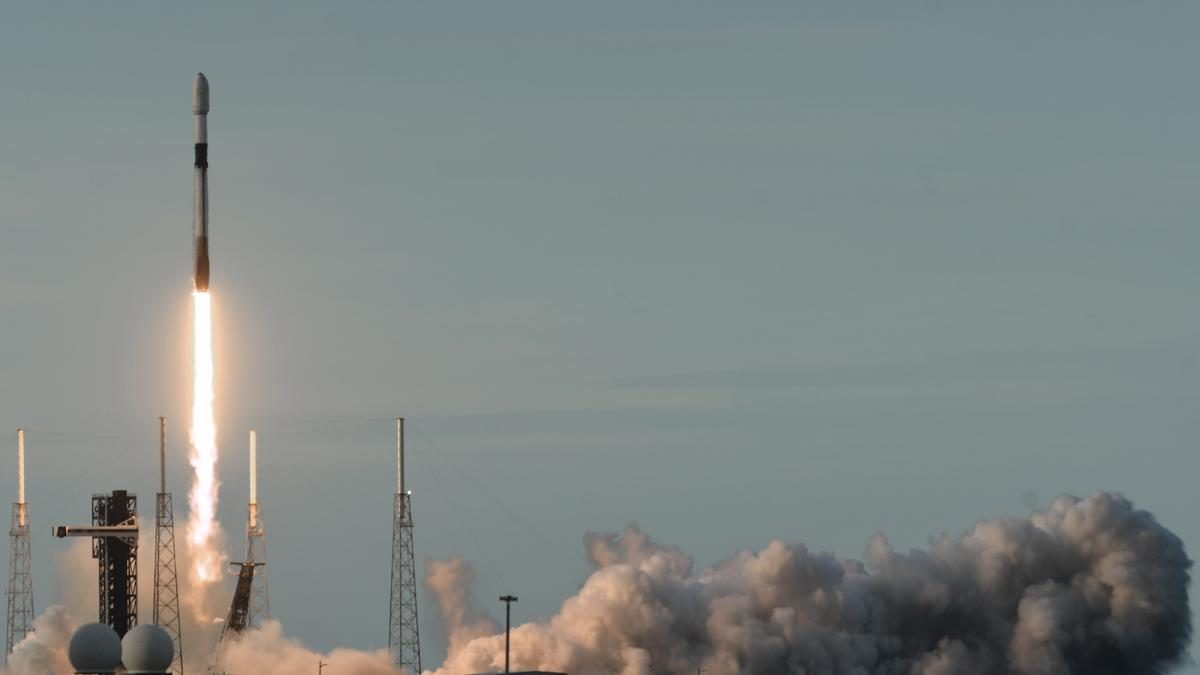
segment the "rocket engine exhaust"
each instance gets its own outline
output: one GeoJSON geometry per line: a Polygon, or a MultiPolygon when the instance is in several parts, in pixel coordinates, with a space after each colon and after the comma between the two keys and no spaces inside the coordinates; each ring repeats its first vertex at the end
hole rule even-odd
{"type": "Polygon", "coordinates": [[[188,598],[199,616],[207,615],[205,599],[207,588],[219,578],[224,556],[221,550],[221,532],[215,516],[218,494],[216,467],[218,456],[214,410],[214,365],[212,343],[212,300],[209,287],[207,157],[207,114],[209,110],[209,84],[204,74],[197,74],[193,87],[193,111],[195,118],[194,173],[194,268],[193,272],[194,332],[194,358],[190,464],[194,471],[194,480],[189,495],[190,514],[187,529],[187,543],[192,563],[188,598]]]}

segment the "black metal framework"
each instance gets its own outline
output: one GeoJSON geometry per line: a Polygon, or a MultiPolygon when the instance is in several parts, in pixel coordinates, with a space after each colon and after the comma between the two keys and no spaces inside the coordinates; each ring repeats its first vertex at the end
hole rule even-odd
{"type": "Polygon", "coordinates": [[[249,624],[251,592],[256,568],[262,563],[246,562],[230,564],[239,567],[238,577],[229,612],[222,631],[222,643],[231,634],[237,634],[243,632],[249,624]]]}
{"type": "Polygon", "coordinates": [[[8,583],[6,590],[7,606],[5,662],[13,648],[33,630],[34,608],[31,568],[31,552],[29,527],[26,504],[14,502],[10,532],[10,561],[8,583]]]}
{"type": "Polygon", "coordinates": [[[252,591],[256,568],[262,567],[263,563],[246,561],[244,562],[230,562],[231,566],[238,568],[238,577],[230,607],[217,646],[215,658],[210,672],[226,674],[222,666],[224,651],[229,642],[237,638],[250,624],[252,591]]]}
{"type": "Polygon", "coordinates": [[[175,648],[171,671],[177,675],[183,675],[183,649],[177,573],[172,494],[166,490],[165,457],[166,453],[165,418],[159,416],[160,446],[160,489],[156,496],[154,585],[153,594],[153,622],[166,630],[171,637],[175,648]]]}
{"type": "Polygon", "coordinates": [[[264,622],[270,619],[269,591],[265,567],[266,563],[266,553],[265,530],[263,523],[261,510],[257,504],[249,505],[254,517],[247,522],[246,561],[254,563],[263,568],[254,573],[250,591],[249,612],[246,626],[260,628],[264,622]]]}
{"type": "MultiPolygon", "coordinates": [[[[133,538],[115,537],[93,537],[93,557],[99,561],[99,621],[111,626],[119,636],[124,637],[128,630],[138,623],[137,608],[137,556],[138,544],[136,534],[133,538]]],[[[96,526],[111,526],[136,524],[137,496],[122,490],[114,490],[111,495],[97,494],[92,497],[92,523],[96,526]]]]}
{"type": "Polygon", "coordinates": [[[418,618],[418,605],[411,502],[411,495],[399,492],[395,497],[389,631],[389,647],[392,652],[396,668],[412,675],[421,674],[420,642],[418,618]]]}
{"type": "Polygon", "coordinates": [[[172,493],[157,493],[156,516],[153,620],[171,636],[175,647],[175,654],[171,670],[178,675],[183,675],[183,652],[173,517],[172,493]]]}

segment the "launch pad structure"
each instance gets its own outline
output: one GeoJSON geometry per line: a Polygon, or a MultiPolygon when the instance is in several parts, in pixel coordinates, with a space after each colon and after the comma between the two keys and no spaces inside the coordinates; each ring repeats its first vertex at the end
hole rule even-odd
{"type": "Polygon", "coordinates": [[[6,595],[7,600],[5,662],[15,646],[33,630],[33,622],[35,614],[31,572],[31,547],[27,505],[25,495],[25,472],[24,429],[17,429],[18,458],[18,499],[13,505],[10,533],[10,554],[9,573],[6,595]]]}
{"type": "Polygon", "coordinates": [[[177,675],[183,675],[183,649],[177,573],[172,494],[166,490],[165,465],[165,418],[159,416],[159,447],[160,489],[156,496],[154,586],[153,593],[153,622],[161,627],[171,636],[174,646],[174,657],[171,670],[177,675]]]}
{"type": "Polygon", "coordinates": [[[220,672],[221,659],[229,641],[234,639],[248,628],[259,627],[270,618],[268,586],[265,572],[266,558],[265,530],[261,516],[261,510],[257,494],[257,433],[251,429],[249,452],[249,501],[247,506],[246,555],[244,561],[228,563],[237,570],[237,580],[230,606],[218,643],[214,660],[213,672],[220,672]]]}
{"type": "Polygon", "coordinates": [[[218,642],[212,669],[212,673],[224,673],[221,668],[224,651],[230,642],[243,632],[250,625],[251,611],[251,591],[255,576],[255,569],[265,564],[248,561],[228,563],[232,566],[238,568],[237,580],[229,611],[225,620],[218,642]]]}
{"type": "Polygon", "coordinates": [[[270,616],[269,589],[265,566],[267,561],[265,531],[260,504],[258,500],[257,461],[257,432],[251,429],[249,439],[249,500],[247,507],[246,546],[245,561],[264,568],[254,573],[249,590],[250,594],[248,607],[247,626],[260,627],[270,616]]]}
{"type": "Polygon", "coordinates": [[[410,674],[422,672],[421,666],[416,573],[413,534],[413,523],[410,492],[405,490],[404,418],[396,418],[397,447],[397,491],[394,504],[392,561],[389,626],[389,648],[393,655],[395,667],[410,674]]]}
{"type": "Polygon", "coordinates": [[[121,638],[132,627],[138,624],[137,581],[138,572],[137,559],[138,544],[137,519],[137,496],[122,490],[117,490],[108,495],[94,495],[92,501],[92,523],[97,526],[133,527],[132,533],[93,536],[93,557],[99,560],[100,622],[110,624],[121,638]]]}
{"type": "Polygon", "coordinates": [[[99,593],[99,622],[110,625],[121,638],[138,622],[137,583],[138,523],[136,495],[123,490],[115,490],[110,494],[97,494],[92,497],[92,526],[57,526],[53,528],[54,537],[92,537],[92,557],[98,561],[99,593]]]}

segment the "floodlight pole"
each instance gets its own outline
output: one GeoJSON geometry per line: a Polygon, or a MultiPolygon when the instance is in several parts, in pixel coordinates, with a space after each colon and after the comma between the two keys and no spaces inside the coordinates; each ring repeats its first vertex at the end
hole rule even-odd
{"type": "Polygon", "coordinates": [[[505,674],[510,673],[510,641],[511,619],[511,604],[518,601],[518,597],[511,595],[499,596],[499,601],[506,603],[506,620],[505,643],[505,674]]]}

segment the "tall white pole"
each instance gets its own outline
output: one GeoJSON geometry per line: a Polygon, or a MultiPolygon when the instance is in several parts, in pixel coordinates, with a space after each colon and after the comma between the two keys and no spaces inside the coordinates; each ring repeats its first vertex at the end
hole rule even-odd
{"type": "Polygon", "coordinates": [[[160,494],[166,494],[165,483],[165,417],[159,416],[160,428],[160,494]]]}
{"type": "Polygon", "coordinates": [[[250,488],[249,510],[250,516],[250,524],[252,528],[257,525],[257,462],[256,439],[256,431],[250,430],[249,478],[250,488]]]}
{"type": "Polygon", "coordinates": [[[397,471],[398,485],[397,494],[404,494],[405,488],[405,473],[404,450],[404,418],[396,417],[397,427],[397,471]]]}
{"type": "Polygon", "coordinates": [[[18,451],[18,485],[19,523],[20,527],[25,525],[25,506],[26,502],[25,479],[25,460],[24,429],[17,429],[18,451]]]}

